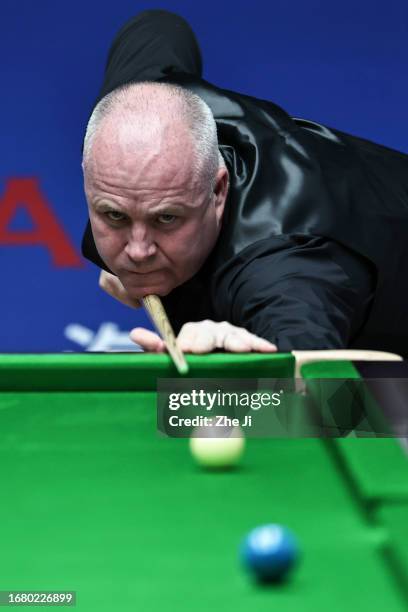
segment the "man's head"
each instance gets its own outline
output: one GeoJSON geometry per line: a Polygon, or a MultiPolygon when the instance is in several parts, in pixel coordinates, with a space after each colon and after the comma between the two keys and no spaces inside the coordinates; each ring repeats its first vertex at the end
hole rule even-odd
{"type": "Polygon", "coordinates": [[[152,293],[164,295],[193,276],[200,268],[212,250],[219,234],[228,188],[228,172],[219,152],[215,122],[209,107],[196,95],[177,86],[155,83],[139,83],[125,86],[109,94],[97,105],[90,119],[85,137],[83,163],[85,188],[93,234],[98,252],[107,265],[119,278],[132,297],[139,297],[152,293]]]}

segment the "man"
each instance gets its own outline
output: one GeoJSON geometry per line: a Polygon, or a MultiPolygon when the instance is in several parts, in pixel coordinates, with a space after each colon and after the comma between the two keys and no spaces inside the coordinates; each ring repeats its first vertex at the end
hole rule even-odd
{"type": "MultiPolygon", "coordinates": [[[[101,287],[133,307],[144,294],[160,294],[184,351],[207,352],[219,347],[231,351],[343,348],[347,346],[406,352],[408,337],[408,317],[404,295],[405,283],[402,271],[408,268],[408,156],[305,120],[293,119],[275,104],[216,88],[201,79],[201,57],[195,36],[183,19],[165,11],[145,11],[125,25],[115,39],[109,55],[103,88],[88,126],[84,147],[84,173],[90,220],[83,242],[83,254],[102,268],[101,287]]],[[[132,331],[132,338],[148,350],[164,350],[159,336],[141,329],[132,331]]]]}

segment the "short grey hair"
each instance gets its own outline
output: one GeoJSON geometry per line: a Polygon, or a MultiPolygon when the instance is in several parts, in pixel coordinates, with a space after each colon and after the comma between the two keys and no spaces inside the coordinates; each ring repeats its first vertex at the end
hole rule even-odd
{"type": "Polygon", "coordinates": [[[153,90],[165,95],[168,100],[174,102],[166,107],[166,112],[173,113],[175,117],[186,120],[191,132],[195,155],[192,161],[194,176],[198,181],[208,185],[212,192],[216,183],[216,177],[218,169],[226,166],[218,147],[217,127],[211,110],[204,100],[194,93],[177,85],[167,83],[145,82],[129,83],[114,90],[102,98],[95,107],[87,125],[83,150],[83,164],[85,168],[91,155],[92,148],[95,137],[103,121],[115,110],[123,111],[123,115],[131,118],[132,112],[151,111],[153,90]]]}

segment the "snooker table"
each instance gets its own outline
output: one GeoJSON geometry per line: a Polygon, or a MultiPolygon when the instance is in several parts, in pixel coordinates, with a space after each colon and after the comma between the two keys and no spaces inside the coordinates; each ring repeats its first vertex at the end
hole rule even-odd
{"type": "MultiPolygon", "coordinates": [[[[187,439],[166,438],[157,433],[156,379],[178,376],[167,355],[135,353],[85,354],[70,353],[50,355],[0,355],[0,463],[1,485],[0,520],[0,591],[76,591],[76,609],[88,612],[176,610],[202,612],[210,610],[302,612],[378,611],[399,612],[408,609],[408,591],[408,466],[406,454],[395,439],[248,439],[245,456],[238,469],[213,473],[198,468],[189,454],[187,439]],[[258,524],[283,523],[297,535],[302,556],[289,581],[276,586],[260,586],[240,567],[239,547],[245,534],[258,524]]],[[[294,377],[295,360],[292,354],[240,355],[217,353],[205,356],[187,356],[191,378],[294,377]]],[[[340,362],[304,366],[304,378],[359,375],[351,363],[340,362]]]]}

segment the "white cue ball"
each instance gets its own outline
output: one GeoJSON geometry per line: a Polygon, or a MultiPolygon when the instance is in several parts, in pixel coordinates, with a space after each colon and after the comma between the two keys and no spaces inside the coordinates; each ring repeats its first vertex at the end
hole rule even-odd
{"type": "Polygon", "coordinates": [[[189,442],[190,446],[190,450],[197,463],[206,468],[226,468],[234,466],[238,463],[243,453],[245,446],[245,439],[241,429],[238,427],[231,428],[213,427],[199,427],[194,430],[189,442]]]}

